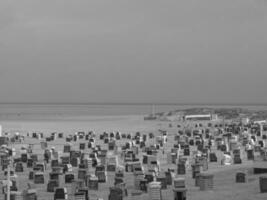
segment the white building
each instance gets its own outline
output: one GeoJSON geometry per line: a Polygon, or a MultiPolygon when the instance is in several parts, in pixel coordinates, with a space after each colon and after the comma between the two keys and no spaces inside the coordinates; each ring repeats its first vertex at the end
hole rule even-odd
{"type": "Polygon", "coordinates": [[[185,116],[185,120],[200,121],[211,121],[212,119],[212,115],[210,114],[198,114],[196,115],[187,115],[185,116]]]}

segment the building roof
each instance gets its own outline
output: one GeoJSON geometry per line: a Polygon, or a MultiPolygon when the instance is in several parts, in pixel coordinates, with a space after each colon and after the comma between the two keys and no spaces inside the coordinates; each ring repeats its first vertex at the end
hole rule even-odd
{"type": "Polygon", "coordinates": [[[189,118],[193,118],[206,117],[210,117],[213,115],[209,114],[199,114],[197,115],[187,115],[184,117],[189,118]]]}

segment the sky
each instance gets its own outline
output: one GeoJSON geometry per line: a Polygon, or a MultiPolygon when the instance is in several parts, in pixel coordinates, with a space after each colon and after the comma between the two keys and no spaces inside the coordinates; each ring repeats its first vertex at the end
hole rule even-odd
{"type": "Polygon", "coordinates": [[[211,103],[236,104],[240,103],[259,104],[267,104],[267,25],[267,0],[137,0],[133,1],[121,0],[45,0],[0,0],[0,103],[211,103]]]}

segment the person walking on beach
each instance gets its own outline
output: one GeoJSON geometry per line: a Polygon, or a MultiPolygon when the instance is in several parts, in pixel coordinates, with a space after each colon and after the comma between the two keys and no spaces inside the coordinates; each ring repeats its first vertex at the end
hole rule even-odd
{"type": "Polygon", "coordinates": [[[209,150],[211,150],[212,143],[211,139],[209,139],[208,144],[209,150]]]}
{"type": "Polygon", "coordinates": [[[47,152],[45,152],[44,155],[44,160],[47,162],[45,163],[49,163],[49,156],[47,152]]]}

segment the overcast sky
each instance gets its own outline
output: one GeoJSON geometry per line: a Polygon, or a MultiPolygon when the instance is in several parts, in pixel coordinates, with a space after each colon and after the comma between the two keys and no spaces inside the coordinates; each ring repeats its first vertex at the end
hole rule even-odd
{"type": "Polygon", "coordinates": [[[267,103],[267,0],[134,0],[130,1],[126,0],[82,0],[0,0],[0,102],[72,103],[108,102],[157,103],[267,103]]]}

